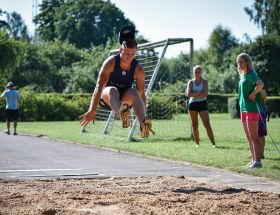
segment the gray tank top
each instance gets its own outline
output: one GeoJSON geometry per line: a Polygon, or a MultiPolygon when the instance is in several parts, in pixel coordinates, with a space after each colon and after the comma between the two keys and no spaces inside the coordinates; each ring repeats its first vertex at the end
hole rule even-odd
{"type": "MultiPolygon", "coordinates": [[[[203,92],[204,88],[204,81],[205,80],[201,79],[200,83],[197,85],[193,79],[192,82],[192,88],[193,92],[203,92]]],[[[198,102],[207,100],[207,97],[200,98],[196,98],[190,97],[189,103],[194,102],[198,102]]]]}

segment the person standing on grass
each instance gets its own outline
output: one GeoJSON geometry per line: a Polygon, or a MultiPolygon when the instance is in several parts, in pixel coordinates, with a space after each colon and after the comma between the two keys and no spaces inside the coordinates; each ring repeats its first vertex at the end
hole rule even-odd
{"type": "Polygon", "coordinates": [[[264,156],[265,140],[265,136],[267,136],[267,131],[266,118],[267,120],[269,110],[267,105],[266,104],[266,99],[267,95],[265,90],[263,88],[261,92],[262,100],[262,106],[258,108],[260,115],[260,116],[258,124],[258,135],[260,140],[261,146],[261,157],[262,159],[266,158],[264,156]]]}
{"type": "Polygon", "coordinates": [[[198,119],[198,115],[199,115],[203,123],[203,124],[207,131],[207,134],[214,148],[216,145],[214,136],[210,122],[210,121],[207,104],[208,86],[208,81],[202,78],[202,68],[198,65],[193,68],[193,72],[194,78],[190,80],[189,81],[187,85],[187,91],[186,93],[187,97],[190,97],[188,104],[188,108],[190,117],[192,122],[192,129],[194,138],[196,143],[196,147],[200,146],[199,145],[199,140],[198,119]]]}
{"type": "Polygon", "coordinates": [[[242,53],[237,56],[236,61],[240,78],[238,91],[239,93],[239,102],[241,114],[241,119],[243,126],[249,145],[252,156],[252,161],[245,167],[252,168],[261,168],[262,166],[261,159],[262,155],[261,144],[260,139],[258,135],[259,121],[259,112],[258,107],[262,107],[262,101],[261,92],[263,88],[264,84],[258,76],[253,67],[253,63],[251,57],[246,53],[242,53]]]}
{"type": "Polygon", "coordinates": [[[134,38],[135,30],[133,26],[125,26],[120,30],[119,39],[121,45],[119,54],[107,58],[104,62],[99,73],[97,83],[94,92],[93,92],[89,109],[86,113],[80,116],[80,120],[81,126],[86,126],[91,121],[95,121],[96,110],[98,105],[104,106],[110,108],[121,119],[123,128],[127,128],[130,127],[130,109],[132,106],[139,122],[140,123],[141,137],[144,138],[148,137],[152,127],[152,123],[150,119],[146,114],[146,98],[144,90],[145,80],[145,73],[143,67],[139,64],[135,58],[137,47],[137,43],[134,38]],[[131,87],[134,81],[136,82],[136,89],[131,87]]]}
{"type": "Polygon", "coordinates": [[[19,119],[19,106],[20,102],[19,93],[14,89],[14,85],[13,82],[9,82],[6,87],[6,89],[2,94],[0,97],[0,99],[4,98],[5,96],[6,100],[6,120],[7,130],[5,130],[5,133],[9,135],[10,133],[10,123],[13,119],[14,124],[14,128],[13,135],[17,135],[17,130],[16,132],[17,127],[17,123],[19,119]]]}

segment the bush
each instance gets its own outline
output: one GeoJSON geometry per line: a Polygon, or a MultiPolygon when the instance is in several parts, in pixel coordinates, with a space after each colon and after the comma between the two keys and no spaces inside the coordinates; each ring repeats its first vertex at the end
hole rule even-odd
{"type": "Polygon", "coordinates": [[[232,97],[234,98],[228,98],[228,113],[229,113],[231,118],[233,119],[236,118],[240,118],[240,112],[239,99],[236,97],[232,97]]]}
{"type": "MultiPolygon", "coordinates": [[[[89,107],[91,95],[90,94],[74,95],[66,95],[54,93],[35,93],[29,90],[23,90],[20,94],[21,99],[20,110],[20,121],[63,121],[78,120],[79,115],[85,113],[89,107]]],[[[4,102],[0,104],[1,111],[0,116],[2,121],[5,121],[5,107],[4,102]]]]}
{"type": "Polygon", "coordinates": [[[229,96],[233,96],[232,95],[214,94],[209,94],[207,99],[208,101],[208,106],[209,112],[214,113],[226,113],[228,110],[228,100],[229,96]]]}
{"type": "Polygon", "coordinates": [[[271,117],[275,118],[276,117],[280,117],[280,97],[267,97],[267,101],[266,102],[268,107],[271,114],[271,117]]]}
{"type": "MultiPolygon", "coordinates": [[[[279,110],[280,104],[280,97],[267,97],[267,101],[266,102],[270,112],[272,118],[279,117],[280,117],[280,108],[279,110]]],[[[240,114],[239,99],[236,97],[232,98],[229,98],[228,101],[228,111],[232,119],[233,118],[240,118],[240,114]]]]}
{"type": "MultiPolygon", "coordinates": [[[[20,93],[21,100],[20,111],[20,119],[23,121],[61,121],[78,120],[78,116],[86,112],[90,104],[91,94],[68,94],[46,93],[36,93],[33,91],[26,89],[22,89],[20,93]]],[[[171,119],[175,114],[186,113],[186,96],[182,93],[153,93],[147,109],[148,115],[153,119],[171,119]]],[[[226,95],[212,94],[208,96],[208,108],[210,113],[225,113],[229,111],[231,118],[240,118],[240,113],[239,108],[238,99],[232,95],[226,95]]],[[[280,117],[280,97],[267,97],[267,104],[272,114],[271,117],[280,117]]],[[[5,103],[2,99],[0,103],[0,120],[5,122],[5,103]]]]}
{"type": "Polygon", "coordinates": [[[171,119],[174,113],[175,115],[176,111],[176,105],[172,100],[172,94],[167,94],[161,93],[159,94],[154,94],[149,102],[149,104],[147,110],[147,114],[153,119],[171,119]]]}
{"type": "MultiPolygon", "coordinates": [[[[186,103],[187,99],[184,93],[153,93],[152,95],[152,99],[149,101],[148,114],[150,116],[154,119],[171,119],[174,114],[185,113],[186,113],[186,108],[187,110],[186,103]]],[[[233,96],[231,95],[227,95],[211,94],[209,95],[208,96],[208,106],[209,112],[214,113],[224,113],[228,112],[228,105],[227,101],[229,96],[233,96]]]]}

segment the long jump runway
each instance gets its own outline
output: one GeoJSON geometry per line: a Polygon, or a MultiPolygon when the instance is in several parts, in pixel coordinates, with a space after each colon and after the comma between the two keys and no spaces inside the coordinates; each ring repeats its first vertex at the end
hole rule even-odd
{"type": "Polygon", "coordinates": [[[17,136],[7,135],[2,130],[0,133],[0,179],[33,179],[58,178],[67,177],[72,178],[126,176],[184,176],[187,180],[224,185],[236,188],[242,188],[254,191],[264,191],[280,193],[280,182],[271,181],[264,178],[248,176],[243,174],[239,174],[213,168],[204,167],[185,163],[181,163],[157,159],[109,150],[57,141],[39,137],[20,135],[17,136]]]}

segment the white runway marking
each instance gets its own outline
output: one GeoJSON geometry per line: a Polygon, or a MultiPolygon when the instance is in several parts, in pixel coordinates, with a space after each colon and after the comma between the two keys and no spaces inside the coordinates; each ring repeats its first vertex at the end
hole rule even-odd
{"type": "Polygon", "coordinates": [[[50,171],[68,171],[83,170],[81,169],[25,169],[21,170],[20,169],[16,170],[0,170],[0,173],[4,173],[17,172],[35,172],[50,171]]]}

